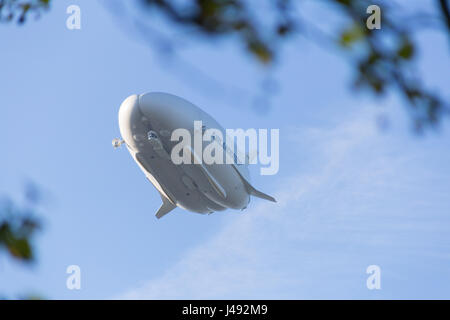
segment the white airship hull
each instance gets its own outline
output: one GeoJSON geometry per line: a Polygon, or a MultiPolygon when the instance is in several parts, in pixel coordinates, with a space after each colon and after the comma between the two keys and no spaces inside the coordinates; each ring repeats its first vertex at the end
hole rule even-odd
{"type": "MultiPolygon", "coordinates": [[[[190,131],[193,138],[193,121],[201,121],[207,127],[225,131],[215,120],[206,113],[186,100],[170,94],[153,92],[140,95],[133,95],[124,100],[119,111],[119,125],[121,135],[130,153],[148,179],[160,193],[163,203],[156,215],[159,219],[177,206],[189,211],[206,214],[227,209],[245,209],[250,200],[250,194],[275,202],[273,198],[258,191],[250,185],[247,165],[223,164],[174,164],[170,157],[171,150],[177,142],[169,140],[174,129],[184,128],[190,131]]],[[[198,156],[193,152],[192,157],[198,156]]]]}

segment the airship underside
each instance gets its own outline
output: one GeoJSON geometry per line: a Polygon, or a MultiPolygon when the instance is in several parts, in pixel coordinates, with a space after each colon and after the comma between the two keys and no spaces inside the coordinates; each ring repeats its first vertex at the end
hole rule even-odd
{"type": "MultiPolygon", "coordinates": [[[[245,209],[249,202],[252,195],[275,202],[274,198],[257,190],[250,184],[248,168],[245,164],[223,164],[187,163],[175,164],[171,159],[171,150],[178,143],[171,140],[172,131],[182,127],[194,134],[193,123],[200,120],[207,127],[225,131],[215,120],[206,113],[186,100],[170,94],[153,92],[139,95],[133,95],[124,100],[119,109],[119,122],[120,132],[123,140],[112,142],[117,146],[124,142],[130,153],[149,181],[153,184],[160,194],[163,203],[155,215],[160,218],[178,206],[189,211],[206,214],[227,209],[245,209]]],[[[198,157],[194,150],[188,148],[193,159],[198,157]]]]}

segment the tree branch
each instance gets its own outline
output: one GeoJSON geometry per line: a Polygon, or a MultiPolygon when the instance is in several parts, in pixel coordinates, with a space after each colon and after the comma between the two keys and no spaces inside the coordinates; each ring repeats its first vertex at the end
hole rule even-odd
{"type": "Polygon", "coordinates": [[[445,18],[448,29],[450,30],[450,9],[449,4],[447,0],[439,0],[440,6],[443,14],[445,18]]]}

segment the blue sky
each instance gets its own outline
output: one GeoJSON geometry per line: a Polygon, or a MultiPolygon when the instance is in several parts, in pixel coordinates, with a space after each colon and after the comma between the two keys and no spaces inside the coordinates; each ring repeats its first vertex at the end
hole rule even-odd
{"type": "MultiPolygon", "coordinates": [[[[74,299],[93,298],[289,298],[450,298],[450,131],[448,122],[441,130],[419,137],[411,133],[411,123],[401,101],[394,97],[374,100],[364,93],[354,94],[349,89],[353,75],[347,63],[339,55],[302,39],[285,46],[280,64],[269,75],[278,81],[279,87],[269,107],[253,104],[268,73],[262,70],[232,42],[202,43],[188,42],[178,54],[189,66],[183,68],[152,50],[147,41],[98,1],[55,1],[50,12],[37,21],[30,21],[23,27],[5,25],[0,28],[1,48],[0,94],[2,101],[0,124],[2,143],[0,193],[21,202],[24,182],[31,179],[43,188],[46,200],[42,207],[45,230],[36,237],[37,263],[29,267],[0,256],[0,293],[10,296],[37,293],[48,298],[74,299]],[[226,128],[280,128],[280,170],[276,176],[260,176],[256,167],[251,169],[254,185],[280,200],[276,205],[256,198],[244,213],[229,211],[203,216],[177,209],[159,221],[153,216],[160,205],[160,197],[125,149],[113,150],[111,140],[119,136],[117,114],[120,103],[130,94],[162,90],[183,97],[203,108],[226,128]],[[69,4],[79,4],[82,14],[82,30],[66,29],[66,9],[69,4]],[[81,290],[68,290],[66,268],[73,263],[81,267],[81,290]],[[381,268],[381,290],[368,290],[366,268],[373,263],[381,268]],[[385,114],[390,120],[389,130],[383,131],[376,126],[376,118],[385,114]],[[193,68],[208,76],[197,76],[193,68]]],[[[447,39],[440,33],[424,31],[417,34],[422,47],[418,57],[423,79],[434,89],[450,99],[448,76],[450,65],[447,39]]],[[[317,8],[311,11],[319,24],[325,28],[331,27],[317,8]]]]}

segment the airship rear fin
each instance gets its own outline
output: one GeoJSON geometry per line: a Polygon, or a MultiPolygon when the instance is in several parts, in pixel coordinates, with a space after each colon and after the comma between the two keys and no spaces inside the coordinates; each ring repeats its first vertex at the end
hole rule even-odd
{"type": "Polygon", "coordinates": [[[276,199],[271,196],[264,193],[260,191],[253,187],[243,175],[236,165],[233,165],[234,168],[239,175],[244,184],[246,188],[248,193],[251,195],[274,202],[276,202],[276,199]]]}
{"type": "Polygon", "coordinates": [[[244,183],[246,184],[247,189],[251,195],[264,199],[274,202],[276,202],[276,199],[271,196],[264,193],[256,189],[247,182],[244,179],[244,183]]]}
{"type": "Polygon", "coordinates": [[[156,214],[156,217],[159,219],[177,207],[175,205],[167,198],[161,194],[160,195],[163,202],[156,214]]]}

